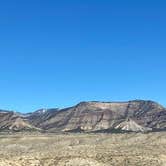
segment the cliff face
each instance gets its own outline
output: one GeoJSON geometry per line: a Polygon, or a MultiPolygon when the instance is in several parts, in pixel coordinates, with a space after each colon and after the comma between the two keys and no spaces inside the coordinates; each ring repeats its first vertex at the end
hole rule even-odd
{"type": "Polygon", "coordinates": [[[82,102],[77,105],[73,107],[62,110],[57,111],[54,116],[50,116],[50,117],[36,126],[45,130],[52,131],[100,131],[110,129],[115,129],[131,131],[145,131],[155,129],[166,129],[166,109],[160,105],[155,102],[151,101],[135,100],[136,101],[122,102],[82,102]]]}
{"type": "Polygon", "coordinates": [[[142,131],[140,132],[155,130],[166,130],[166,109],[157,103],[152,101],[134,100],[135,101],[123,102],[82,102],[75,106],[68,108],[60,110],[56,109],[42,109],[30,114],[23,115],[17,114],[13,112],[7,111],[0,111],[0,127],[1,131],[4,130],[19,130],[17,131],[34,129],[36,130],[40,129],[45,131],[52,132],[67,131],[65,132],[76,131],[92,132],[109,131],[133,131],[137,132],[142,131]]]}

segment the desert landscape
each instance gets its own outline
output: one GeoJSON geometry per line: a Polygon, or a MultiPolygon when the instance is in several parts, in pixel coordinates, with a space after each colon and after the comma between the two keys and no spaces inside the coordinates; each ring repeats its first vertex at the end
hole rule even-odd
{"type": "Polygon", "coordinates": [[[36,133],[26,133],[4,134],[0,134],[0,166],[66,166],[166,166],[166,132],[152,132],[150,133],[134,133],[112,134],[85,134],[78,133],[58,134],[53,134],[44,133],[46,134],[36,133]]]}
{"type": "Polygon", "coordinates": [[[0,166],[166,166],[166,59],[166,0],[160,1],[109,0],[27,0],[0,0],[0,120],[0,166]]]}
{"type": "Polygon", "coordinates": [[[133,101],[123,102],[81,102],[72,107],[61,109],[40,109],[31,113],[24,114],[17,112],[5,110],[0,110],[0,166],[166,166],[166,108],[154,101],[134,100],[133,101]]]}

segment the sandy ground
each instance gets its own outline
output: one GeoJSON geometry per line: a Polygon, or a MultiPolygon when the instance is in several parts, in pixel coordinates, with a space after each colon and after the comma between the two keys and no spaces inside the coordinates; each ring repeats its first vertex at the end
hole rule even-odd
{"type": "Polygon", "coordinates": [[[141,134],[142,133],[121,134],[63,134],[16,134],[12,135],[0,134],[0,166],[166,166],[166,132],[162,132],[161,133],[157,133],[141,134]]]}

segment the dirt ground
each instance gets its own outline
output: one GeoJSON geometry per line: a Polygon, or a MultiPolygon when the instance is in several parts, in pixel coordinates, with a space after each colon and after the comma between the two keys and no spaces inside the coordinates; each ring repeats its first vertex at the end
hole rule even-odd
{"type": "Polygon", "coordinates": [[[162,132],[160,133],[152,133],[144,134],[140,133],[120,134],[33,134],[15,134],[11,135],[3,134],[0,135],[0,166],[166,166],[166,132],[162,132]]]}

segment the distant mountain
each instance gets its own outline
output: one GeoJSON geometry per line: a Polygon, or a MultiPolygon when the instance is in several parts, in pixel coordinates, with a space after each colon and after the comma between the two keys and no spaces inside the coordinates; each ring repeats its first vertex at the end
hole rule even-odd
{"type": "Polygon", "coordinates": [[[40,125],[44,122],[55,116],[59,110],[60,109],[54,108],[50,109],[40,109],[32,113],[26,114],[26,119],[33,125],[40,128],[42,127],[40,125]]]}
{"type": "Polygon", "coordinates": [[[40,129],[36,127],[31,125],[27,119],[22,118],[21,114],[13,112],[14,111],[7,111],[1,110],[0,113],[0,131],[33,131],[40,130],[40,129]]]}
{"type": "Polygon", "coordinates": [[[122,102],[100,102],[96,101],[88,102],[82,102],[73,107],[62,109],[41,109],[29,114],[21,115],[10,112],[0,111],[0,127],[1,131],[5,129],[14,130],[18,130],[22,131],[22,129],[26,130],[33,129],[41,129],[41,131],[50,132],[112,132],[140,132],[155,131],[166,130],[166,109],[159,104],[153,101],[133,100],[134,101],[122,102]]]}

